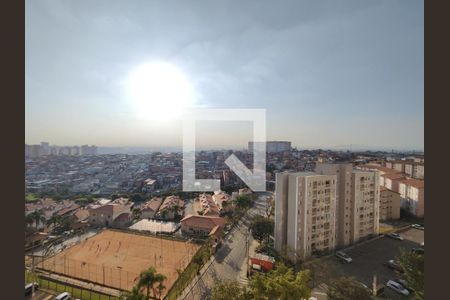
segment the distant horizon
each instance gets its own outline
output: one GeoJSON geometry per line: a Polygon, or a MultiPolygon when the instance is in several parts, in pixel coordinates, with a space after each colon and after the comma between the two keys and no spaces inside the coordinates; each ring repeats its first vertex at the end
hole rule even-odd
{"type": "MultiPolygon", "coordinates": [[[[401,152],[424,152],[424,149],[420,149],[411,147],[398,148],[392,147],[373,147],[361,145],[345,145],[323,146],[296,145],[292,143],[292,148],[295,148],[299,150],[317,150],[322,149],[322,150],[345,151],[378,151],[389,152],[393,150],[401,152]]],[[[73,145],[66,144],[62,145],[56,144],[46,141],[42,141],[38,143],[24,143],[28,145],[38,145],[42,142],[48,142],[50,146],[67,147],[71,147],[84,145],[97,146],[99,152],[110,151],[122,149],[127,149],[131,152],[140,151],[160,151],[157,149],[171,149],[178,152],[182,152],[182,146],[161,146],[139,145],[101,145],[84,143],[82,144],[71,144],[73,145]]],[[[245,145],[198,145],[195,150],[247,150],[249,146],[245,145]]],[[[272,139],[269,141],[282,141],[272,139]]]]}
{"type": "MultiPolygon", "coordinates": [[[[94,144],[125,147],[133,145],[175,147],[182,144],[182,112],[191,108],[237,108],[266,109],[266,136],[270,139],[291,140],[293,144],[319,148],[358,145],[374,149],[424,149],[424,4],[422,0],[378,1],[309,1],[285,0],[282,4],[266,0],[249,0],[236,5],[235,1],[126,1],[111,0],[107,5],[102,1],[25,1],[25,141],[52,140],[59,144],[94,144]]],[[[240,145],[252,137],[251,124],[227,124],[203,124],[197,145],[240,145]]]]}

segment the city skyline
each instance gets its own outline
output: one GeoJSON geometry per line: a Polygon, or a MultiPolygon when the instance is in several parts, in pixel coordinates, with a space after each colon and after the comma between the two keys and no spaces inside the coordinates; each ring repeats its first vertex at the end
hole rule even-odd
{"type": "MultiPolygon", "coordinates": [[[[181,147],[182,127],[174,105],[160,107],[169,89],[147,90],[138,79],[128,82],[141,67],[156,63],[159,71],[166,72],[169,82],[175,82],[183,94],[170,94],[170,100],[176,99],[189,106],[221,108],[265,108],[267,112],[267,140],[289,140],[298,148],[356,148],[395,150],[423,150],[424,131],[423,104],[423,1],[371,2],[348,1],[343,4],[328,2],[315,3],[298,1],[286,2],[282,7],[274,3],[246,2],[237,7],[232,2],[210,3],[206,2],[164,3],[132,1],[127,3],[96,1],[87,4],[71,1],[26,1],[26,144],[37,144],[46,140],[59,145],[94,144],[100,147],[181,147]],[[136,107],[136,94],[128,92],[129,86],[149,97],[149,102],[136,107]]],[[[230,146],[245,145],[250,139],[251,127],[227,126],[222,124],[215,127],[205,126],[199,147],[230,146]]],[[[151,70],[144,70],[144,75],[157,80],[151,70]]]]}

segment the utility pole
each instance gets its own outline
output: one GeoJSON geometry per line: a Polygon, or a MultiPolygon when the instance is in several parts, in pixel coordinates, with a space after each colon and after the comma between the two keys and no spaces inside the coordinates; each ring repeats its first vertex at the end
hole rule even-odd
{"type": "Polygon", "coordinates": [[[376,274],[373,276],[372,291],[373,296],[377,296],[377,278],[376,274]]]}
{"type": "Polygon", "coordinates": [[[249,272],[249,266],[248,268],[249,264],[249,238],[250,228],[246,235],[246,273],[248,278],[249,272]]]}

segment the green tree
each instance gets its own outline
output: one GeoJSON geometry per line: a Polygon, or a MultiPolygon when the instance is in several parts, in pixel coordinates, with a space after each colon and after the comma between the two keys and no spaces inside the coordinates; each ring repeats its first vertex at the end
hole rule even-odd
{"type": "Polygon", "coordinates": [[[330,264],[328,260],[319,259],[315,259],[302,264],[302,268],[310,271],[311,282],[313,287],[317,286],[319,284],[323,283],[330,284],[332,279],[338,276],[336,276],[335,268],[330,264]]]}
{"type": "Polygon", "coordinates": [[[163,275],[156,272],[156,269],[153,267],[151,267],[141,273],[139,277],[139,280],[137,285],[138,289],[140,289],[144,287],[146,288],[146,294],[147,300],[150,296],[150,290],[154,291],[153,292],[154,297],[158,297],[160,296],[154,286],[157,282],[161,287],[163,282],[166,278],[167,277],[163,275]]]}
{"type": "Polygon", "coordinates": [[[280,264],[277,268],[264,275],[257,273],[253,275],[249,283],[250,291],[252,295],[252,299],[261,300],[269,300],[275,299],[282,300],[307,299],[310,297],[311,291],[308,285],[310,280],[309,271],[305,270],[299,272],[295,275],[292,268],[289,268],[283,264],[280,264]]]}
{"type": "Polygon", "coordinates": [[[213,287],[212,292],[211,300],[227,300],[232,299],[241,300],[252,299],[251,295],[245,287],[241,287],[237,281],[225,281],[217,284],[213,287]]]}
{"type": "Polygon", "coordinates": [[[245,209],[249,208],[253,205],[253,201],[252,200],[249,196],[245,195],[240,195],[242,196],[238,196],[234,201],[237,208],[238,207],[240,209],[245,209]]]}
{"type": "Polygon", "coordinates": [[[136,194],[131,195],[130,200],[134,202],[141,202],[145,200],[145,199],[141,194],[137,193],[134,193],[136,194]]]}
{"type": "Polygon", "coordinates": [[[134,208],[132,211],[133,220],[134,219],[139,219],[141,215],[141,210],[138,208],[134,208]]]}
{"type": "Polygon", "coordinates": [[[404,272],[401,276],[407,281],[408,287],[414,290],[414,295],[415,299],[424,299],[424,264],[425,256],[409,252],[405,249],[401,249],[399,256],[398,255],[397,260],[401,267],[403,268],[404,272]]]}
{"type": "Polygon", "coordinates": [[[34,221],[34,219],[32,215],[30,214],[26,215],[25,216],[25,222],[28,228],[29,225],[31,227],[33,225],[34,221]]]}
{"type": "Polygon", "coordinates": [[[274,229],[274,225],[273,221],[269,218],[258,215],[257,214],[250,225],[251,233],[252,231],[252,236],[261,243],[264,239],[268,240],[271,234],[273,234],[274,229]]]}
{"type": "Polygon", "coordinates": [[[346,277],[342,277],[338,279],[333,281],[330,285],[328,289],[327,294],[329,300],[346,300],[350,299],[367,300],[372,300],[369,290],[361,285],[361,284],[352,278],[346,277]]]}
{"type": "Polygon", "coordinates": [[[28,215],[29,217],[33,222],[30,224],[34,224],[36,228],[36,230],[39,225],[39,224],[44,223],[46,220],[44,215],[40,210],[36,210],[28,215]]]}
{"type": "Polygon", "coordinates": [[[133,287],[133,288],[130,293],[127,291],[122,293],[120,299],[133,300],[146,300],[148,299],[145,295],[141,293],[138,287],[133,287]]]}

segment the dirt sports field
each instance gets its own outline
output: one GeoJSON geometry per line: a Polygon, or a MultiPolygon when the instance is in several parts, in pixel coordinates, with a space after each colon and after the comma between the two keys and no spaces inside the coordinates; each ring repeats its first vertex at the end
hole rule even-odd
{"type": "Polygon", "coordinates": [[[177,269],[183,271],[200,246],[189,242],[184,242],[109,230],[105,230],[100,233],[74,246],[63,251],[41,263],[39,267],[46,270],[120,289],[131,290],[136,283],[140,272],[151,266],[155,267],[158,272],[168,277],[164,284],[167,292],[178,277],[177,269]]]}

